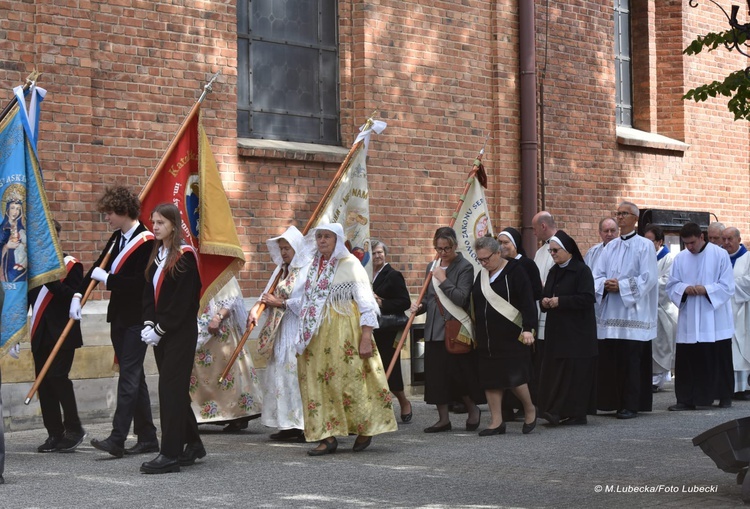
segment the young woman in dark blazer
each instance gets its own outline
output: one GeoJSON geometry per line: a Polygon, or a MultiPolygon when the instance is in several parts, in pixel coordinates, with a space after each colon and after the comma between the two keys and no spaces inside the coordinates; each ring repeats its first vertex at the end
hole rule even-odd
{"type": "Polygon", "coordinates": [[[160,453],[154,460],[142,464],[140,472],[147,473],[179,472],[181,466],[192,465],[196,459],[204,457],[206,452],[199,436],[195,417],[190,407],[189,386],[198,334],[196,317],[199,309],[201,284],[196,253],[192,247],[182,244],[182,223],[179,210],[171,203],[156,206],[151,215],[156,241],[146,269],[146,283],[144,291],[144,326],[141,336],[144,342],[154,347],[154,353],[159,373],[159,394],[162,435],[160,453]]]}

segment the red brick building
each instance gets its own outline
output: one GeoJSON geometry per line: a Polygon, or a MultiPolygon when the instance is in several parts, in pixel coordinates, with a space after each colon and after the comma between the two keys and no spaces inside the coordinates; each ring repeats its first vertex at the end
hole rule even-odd
{"type": "MultiPolygon", "coordinates": [[[[448,223],[468,170],[487,133],[491,133],[484,160],[491,179],[487,194],[495,227],[530,225],[522,210],[549,210],[584,250],[597,241],[596,224],[625,198],[647,208],[708,211],[725,223],[747,231],[749,146],[747,121],[734,122],[722,98],[698,104],[680,99],[688,89],[748,65],[745,58],[722,49],[697,57],[684,57],[681,50],[698,34],[726,28],[722,13],[705,1],[696,9],[681,1],[630,0],[629,10],[632,71],[631,127],[619,126],[616,118],[615,5],[623,12],[622,0],[574,0],[567,2],[535,2],[527,22],[519,18],[519,7],[532,7],[531,1],[321,0],[316,7],[325,41],[321,61],[334,57],[338,67],[333,90],[337,143],[268,142],[240,132],[248,113],[238,105],[262,76],[247,77],[247,38],[239,37],[244,19],[254,22],[253,10],[260,0],[175,1],[100,0],[52,2],[0,1],[0,66],[6,97],[35,68],[43,73],[39,84],[49,91],[42,108],[39,151],[50,203],[65,231],[63,247],[90,265],[108,237],[107,227],[92,206],[105,187],[120,182],[141,190],[210,75],[219,70],[224,73],[203,105],[204,123],[219,165],[247,258],[241,281],[247,297],[256,296],[272,269],[264,241],[290,224],[304,225],[364,120],[376,109],[389,128],[371,144],[369,163],[372,235],[391,245],[393,265],[403,268],[412,292],[418,289],[424,264],[432,257],[431,236],[435,228],[448,223]],[[521,90],[524,79],[532,86],[531,124],[537,139],[521,141],[521,90]],[[522,146],[531,154],[533,188],[522,193],[522,146]],[[534,56],[529,72],[521,73],[521,44],[534,56]]],[[[276,2],[281,17],[291,16],[293,2],[276,2]]],[[[250,41],[259,49],[263,38],[250,41]]]]}

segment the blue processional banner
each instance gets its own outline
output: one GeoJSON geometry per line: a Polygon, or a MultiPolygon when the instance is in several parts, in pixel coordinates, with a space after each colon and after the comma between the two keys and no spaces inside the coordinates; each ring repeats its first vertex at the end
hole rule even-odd
{"type": "Polygon", "coordinates": [[[31,289],[65,276],[64,260],[47,200],[36,150],[40,104],[46,91],[33,85],[25,94],[21,86],[14,89],[16,102],[8,113],[0,122],[0,209],[3,215],[0,225],[0,282],[2,286],[2,317],[0,321],[0,358],[14,344],[28,337],[27,322],[28,308],[27,293],[31,289]]]}

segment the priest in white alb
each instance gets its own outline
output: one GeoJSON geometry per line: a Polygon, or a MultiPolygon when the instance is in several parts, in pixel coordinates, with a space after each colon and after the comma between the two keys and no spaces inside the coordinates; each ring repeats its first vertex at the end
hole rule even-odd
{"type": "Polygon", "coordinates": [[[740,231],[735,227],[728,227],[721,232],[722,246],[728,253],[732,264],[735,284],[735,292],[732,300],[732,304],[735,327],[732,339],[732,356],[734,372],[734,399],[741,400],[750,400],[750,384],[748,380],[750,373],[750,256],[741,241],[740,231]]]}
{"type": "Polygon", "coordinates": [[[717,245],[705,241],[698,225],[694,223],[686,223],[680,231],[680,238],[686,248],[675,257],[666,290],[670,298],[679,309],[675,366],[675,388],[676,404],[669,407],[669,411],[694,410],[699,406],[710,406],[718,398],[720,407],[730,407],[734,384],[734,376],[732,360],[732,337],[734,333],[733,311],[731,301],[735,288],[732,266],[728,253],[717,245]]]}
{"type": "Polygon", "coordinates": [[[620,235],[605,246],[597,261],[593,271],[599,315],[597,319],[597,333],[599,340],[599,356],[597,386],[597,409],[604,411],[616,411],[617,419],[630,419],[636,417],[639,411],[652,411],[652,349],[651,342],[657,334],[658,273],[656,255],[652,242],[637,234],[635,227],[639,217],[638,207],[632,202],[625,201],[619,204],[616,214],[620,235]]]}

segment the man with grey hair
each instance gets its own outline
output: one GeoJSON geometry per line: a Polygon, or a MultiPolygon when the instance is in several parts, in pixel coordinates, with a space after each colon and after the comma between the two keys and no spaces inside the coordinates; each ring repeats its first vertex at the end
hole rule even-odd
{"type": "MultiPolygon", "coordinates": [[[[532,218],[532,227],[537,240],[543,243],[534,256],[534,261],[538,267],[541,279],[542,286],[543,288],[548,274],[554,263],[551,256],[548,251],[548,245],[549,239],[553,237],[557,231],[556,223],[553,216],[548,211],[541,211],[532,218]]],[[[544,330],[546,315],[540,313],[539,318],[537,339],[544,340],[544,330]]],[[[539,348],[539,342],[536,347],[539,348]]]]}
{"type": "Polygon", "coordinates": [[[598,231],[601,241],[601,242],[593,246],[589,249],[584,257],[584,262],[592,271],[597,259],[606,245],[615,238],[617,237],[618,229],[616,221],[611,217],[605,217],[599,221],[598,231]]]}
{"type": "Polygon", "coordinates": [[[722,233],[725,228],[724,224],[718,221],[710,224],[707,229],[707,238],[708,242],[716,245],[722,247],[722,233]]]}
{"type": "Polygon", "coordinates": [[[598,329],[599,346],[598,409],[605,411],[616,411],[617,419],[629,419],[637,416],[637,411],[650,411],[652,407],[651,367],[652,361],[652,341],[657,334],[658,272],[656,254],[652,242],[637,234],[635,227],[639,217],[638,207],[633,202],[623,201],[618,207],[616,216],[621,235],[606,245],[598,259],[593,271],[597,303],[599,304],[598,329]]]}
{"type": "Polygon", "coordinates": [[[748,380],[750,373],[750,256],[742,243],[739,229],[735,227],[727,227],[722,232],[722,246],[729,255],[733,270],[733,275],[735,283],[735,291],[731,300],[734,319],[734,333],[732,339],[732,356],[734,375],[734,399],[741,400],[750,400],[750,384],[748,380]]]}

